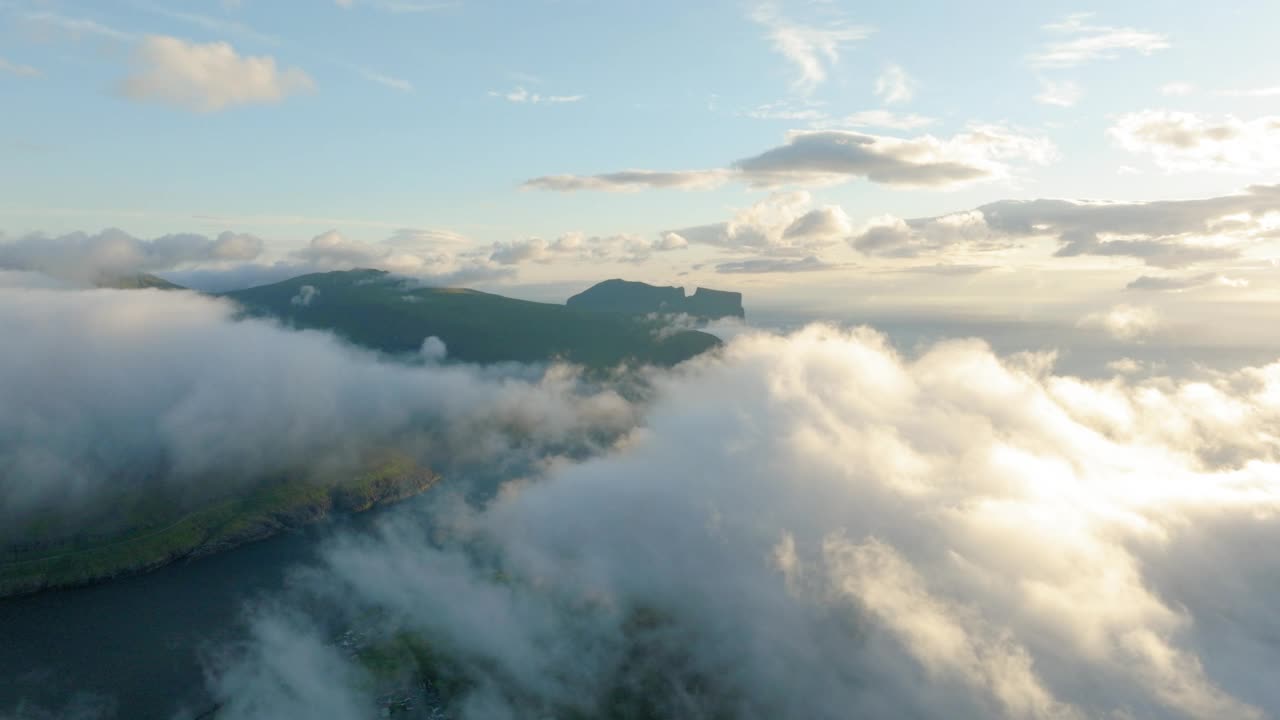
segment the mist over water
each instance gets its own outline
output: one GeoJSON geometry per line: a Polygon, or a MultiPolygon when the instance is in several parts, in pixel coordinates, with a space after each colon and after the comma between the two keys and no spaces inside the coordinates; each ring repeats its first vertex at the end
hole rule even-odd
{"type": "MultiPolygon", "coordinates": [[[[434,519],[451,532],[426,533],[404,518],[384,526],[380,537],[333,542],[310,590],[356,617],[381,617],[386,632],[410,632],[440,649],[470,682],[450,708],[460,718],[618,713],[618,698],[663,717],[892,716],[923,717],[1268,717],[1280,700],[1260,669],[1277,657],[1273,620],[1261,601],[1277,588],[1268,560],[1251,560],[1247,547],[1275,540],[1280,486],[1279,364],[1192,379],[1085,380],[1053,374],[1048,355],[998,356],[975,340],[943,343],[907,361],[874,332],[812,327],[789,335],[744,335],[717,357],[698,360],[655,380],[658,396],[642,427],[617,450],[512,486],[484,508],[450,507],[434,519]],[[1188,580],[1213,576],[1213,587],[1188,580]]],[[[231,717],[325,716],[325,707],[360,706],[359,668],[313,657],[327,646],[291,613],[264,613],[254,620],[259,643],[214,681],[231,717]],[[301,689],[315,686],[348,692],[318,703],[301,689]],[[311,675],[290,661],[295,647],[306,647],[311,675]]]]}
{"type": "MultiPolygon", "coordinates": [[[[106,378],[116,390],[88,406],[101,426],[120,423],[137,448],[191,464],[182,451],[215,440],[302,453],[335,444],[353,454],[369,443],[404,442],[458,474],[419,500],[361,524],[267,543],[116,585],[0,603],[0,626],[19,639],[0,660],[19,671],[4,685],[0,717],[121,717],[220,707],[219,718],[342,718],[377,712],[378,685],[337,638],[353,629],[367,638],[413,637],[460,681],[441,701],[450,717],[849,717],[1272,717],[1280,700],[1264,669],[1280,661],[1280,629],[1268,608],[1280,567],[1252,549],[1275,543],[1280,505],[1280,364],[1200,366],[1129,343],[1101,343],[1088,373],[1064,371],[1051,330],[1028,329],[1017,340],[935,339],[929,326],[888,326],[888,333],[818,324],[785,329],[721,327],[726,347],[671,370],[634,372],[621,387],[583,380],[569,367],[479,369],[430,361],[393,362],[353,350],[328,336],[235,319],[223,304],[184,293],[50,290],[27,280],[4,291],[23,312],[0,316],[30,339],[23,352],[6,353],[1,384],[9,399],[30,397],[21,443],[10,437],[10,462],[40,450],[80,468],[72,506],[111,505],[111,486],[87,470],[115,457],[73,433],[35,434],[39,392],[80,395],[106,378]],[[24,320],[45,317],[77,330],[79,355],[24,320]],[[95,600],[106,620],[127,617],[87,653],[95,600]],[[189,438],[169,433],[174,407],[204,419],[189,438]],[[261,433],[228,436],[248,401],[261,433]],[[33,382],[49,366],[59,367],[58,384],[33,382]],[[306,416],[283,435],[275,420],[306,416]],[[255,377],[251,399],[233,381],[255,377]],[[147,630],[152,601],[166,608],[147,630]]],[[[177,473],[166,481],[200,483],[210,475],[177,473]]],[[[269,455],[233,452],[240,465],[269,455]]]]}

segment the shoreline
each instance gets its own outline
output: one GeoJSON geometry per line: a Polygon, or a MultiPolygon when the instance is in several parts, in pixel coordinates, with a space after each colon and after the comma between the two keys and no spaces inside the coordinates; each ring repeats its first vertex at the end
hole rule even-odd
{"type": "Polygon", "coordinates": [[[336,514],[356,514],[403,501],[427,491],[440,480],[440,476],[428,470],[393,462],[389,467],[330,486],[287,481],[259,488],[245,495],[191,511],[162,528],[132,537],[117,537],[102,545],[31,558],[21,558],[0,564],[0,601],[47,592],[92,586],[156,571],[174,563],[222,553],[323,521],[336,514]]]}

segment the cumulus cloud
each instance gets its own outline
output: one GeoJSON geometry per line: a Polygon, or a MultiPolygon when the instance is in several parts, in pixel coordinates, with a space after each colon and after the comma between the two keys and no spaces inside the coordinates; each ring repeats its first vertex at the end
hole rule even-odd
{"type": "Polygon", "coordinates": [[[288,96],[313,90],[316,84],[308,74],[297,68],[278,68],[275,59],[269,56],[241,56],[226,42],[196,43],[174,37],[153,35],[142,39],[134,54],[134,71],[121,83],[121,92],[131,99],[164,104],[196,112],[214,112],[238,105],[278,102],[288,96]]]}
{"type": "MultiPolygon", "coordinates": [[[[1252,368],[1202,380],[1082,380],[1050,374],[1044,364],[999,358],[976,341],[945,342],[908,361],[871,333],[811,328],[788,337],[742,334],[722,352],[656,381],[657,396],[643,431],[613,453],[512,485],[481,510],[446,503],[427,521],[408,514],[371,538],[348,538],[332,544],[314,585],[366,627],[421,637],[461,679],[445,710],[458,718],[593,716],[630,709],[655,717],[1239,718],[1260,720],[1280,705],[1280,692],[1258,668],[1274,664],[1276,562],[1249,549],[1275,544],[1280,476],[1280,365],[1252,368]]],[[[245,662],[327,653],[290,619],[263,617],[245,662]]],[[[299,682],[270,669],[214,685],[229,707],[250,708],[255,697],[278,698],[299,682]]],[[[270,705],[275,717],[307,716],[312,698],[295,692],[296,707],[270,705]]],[[[349,687],[341,664],[316,668],[329,687],[349,687]]],[[[236,720],[265,713],[231,712],[236,720]]]]}
{"type": "Polygon", "coordinates": [[[797,75],[793,85],[796,91],[806,95],[826,81],[829,70],[839,62],[840,51],[848,44],[864,39],[872,34],[873,28],[839,22],[834,22],[822,27],[805,25],[792,22],[781,16],[773,4],[765,4],[756,8],[751,14],[752,20],[766,28],[774,49],[795,67],[797,75]]]}
{"type": "Polygon", "coordinates": [[[150,489],[188,498],[202,494],[213,497],[281,473],[323,474],[355,466],[366,452],[401,448],[438,470],[447,463],[524,455],[539,461],[543,448],[587,441],[590,427],[625,429],[634,409],[608,390],[594,392],[567,367],[486,369],[460,365],[413,366],[382,359],[342,343],[327,333],[289,331],[266,321],[238,320],[235,304],[185,292],[90,290],[75,291],[0,287],[0,335],[22,339],[0,354],[0,397],[6,398],[0,417],[0,528],[18,533],[32,511],[111,510],[111,500],[150,489]]]}
{"type": "Polygon", "coordinates": [[[509,276],[509,271],[494,265],[479,251],[458,251],[449,246],[458,239],[450,234],[406,230],[398,231],[385,241],[373,243],[351,239],[332,229],[314,237],[307,246],[292,252],[290,265],[294,275],[310,272],[359,268],[372,268],[421,279],[436,284],[451,284],[462,282],[498,279],[509,276]]]}
{"type": "Polygon", "coordinates": [[[896,187],[919,188],[952,188],[983,181],[1006,179],[1014,174],[1016,164],[1048,164],[1057,158],[1057,148],[1049,139],[994,125],[975,125],[947,139],[929,135],[905,138],[834,129],[790,132],[785,144],[734,163],[730,169],[661,172],[645,170],[633,170],[589,176],[569,175],[544,176],[525,181],[523,188],[566,192],[584,190],[619,192],[656,188],[709,189],[734,179],[758,188],[792,184],[831,184],[859,178],[896,187]]]}
{"type": "Polygon", "coordinates": [[[1161,325],[1160,317],[1156,311],[1150,307],[1122,304],[1111,308],[1086,315],[1078,323],[1081,328],[1101,329],[1119,341],[1142,341],[1152,335],[1161,325]]]}
{"type": "Polygon", "coordinates": [[[1215,171],[1238,172],[1265,172],[1280,169],[1280,116],[1265,116],[1250,120],[1242,120],[1230,115],[1217,118],[1190,112],[1147,110],[1122,115],[1107,132],[1117,146],[1131,153],[1148,156],[1161,168],[1171,173],[1215,171]]]}
{"type": "Polygon", "coordinates": [[[313,237],[307,245],[291,252],[283,259],[270,263],[248,263],[215,267],[197,267],[166,272],[166,277],[183,286],[210,292],[221,292],[277,282],[304,274],[361,268],[380,269],[431,285],[452,286],[509,279],[514,274],[514,270],[491,261],[486,252],[467,237],[447,230],[401,228],[383,241],[371,242],[350,238],[334,229],[313,237]]]}
{"type": "Polygon", "coordinates": [[[989,251],[1021,246],[1042,238],[1058,243],[1057,256],[1066,257],[1087,255],[1136,258],[1152,266],[1172,268],[1236,258],[1244,249],[1266,238],[1275,228],[1275,213],[1280,210],[1280,186],[1254,186],[1240,194],[1200,199],[1144,202],[1111,202],[1044,199],[1028,201],[1008,200],[991,203],[969,211],[928,218],[905,220],[891,216],[875,218],[849,240],[854,248],[866,254],[893,257],[909,257],[960,251],[989,251]]]}
{"type": "Polygon", "coordinates": [[[1082,13],[1067,16],[1063,20],[1044,26],[1047,31],[1064,38],[1049,43],[1031,59],[1034,65],[1045,68],[1060,68],[1073,67],[1097,60],[1114,59],[1127,52],[1149,55],[1172,46],[1163,34],[1132,28],[1088,24],[1092,14],[1082,13]]]}
{"type": "Polygon", "coordinates": [[[890,105],[909,101],[914,97],[915,89],[915,81],[901,66],[894,64],[887,67],[877,78],[875,84],[875,92],[882,102],[890,105]]]}
{"type": "Polygon", "coordinates": [[[90,284],[136,273],[170,270],[193,264],[242,262],[256,259],[263,252],[264,242],[256,236],[226,231],[213,238],[190,233],[165,235],[151,240],[140,239],[112,227],[92,235],[80,232],[57,236],[28,234],[7,242],[0,238],[0,268],[37,271],[75,282],[90,284]]]}
{"type": "Polygon", "coordinates": [[[562,235],[552,242],[537,237],[494,243],[488,257],[490,261],[503,265],[515,265],[528,262],[548,263],[557,260],[565,260],[581,262],[617,262],[640,263],[647,261],[653,253],[684,249],[689,242],[679,235],[668,231],[652,242],[637,235],[627,234],[607,236],[589,236],[579,232],[571,232],[562,235]]]}
{"type": "Polygon", "coordinates": [[[845,238],[851,230],[851,220],[839,206],[812,207],[812,196],[806,191],[773,192],[764,199],[738,212],[729,221],[674,230],[675,234],[690,243],[705,244],[735,250],[749,249],[774,254],[796,254],[834,243],[845,238]]]}

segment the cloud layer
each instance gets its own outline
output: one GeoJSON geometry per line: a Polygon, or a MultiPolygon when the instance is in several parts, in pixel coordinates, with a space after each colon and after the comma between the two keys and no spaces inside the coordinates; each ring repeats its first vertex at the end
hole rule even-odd
{"type": "Polygon", "coordinates": [[[397,448],[417,454],[429,466],[499,456],[508,450],[540,457],[537,447],[587,439],[589,428],[625,427],[633,409],[612,393],[581,393],[574,373],[566,368],[485,370],[464,366],[413,366],[381,360],[319,332],[290,332],[266,321],[237,321],[235,305],[186,292],[38,289],[5,276],[0,291],[0,335],[20,340],[0,356],[0,527],[12,529],[28,512],[51,507],[64,511],[110,506],[110,500],[152,484],[181,494],[222,493],[273,474],[297,472],[317,474],[351,468],[366,451],[397,448]]]}
{"type": "Polygon", "coordinates": [[[264,242],[256,236],[226,231],[213,238],[191,233],[165,235],[151,240],[140,239],[112,227],[92,235],[81,232],[52,237],[40,234],[28,234],[7,242],[0,239],[0,268],[43,272],[73,282],[89,284],[135,273],[170,270],[191,264],[243,262],[254,260],[263,252],[264,242]]]}
{"type": "Polygon", "coordinates": [[[910,257],[943,254],[955,250],[978,251],[1009,249],[1041,238],[1056,242],[1058,257],[1088,256],[1131,257],[1152,266],[1172,268],[1237,258],[1245,248],[1269,237],[1275,231],[1276,213],[1280,211],[1280,186],[1253,186],[1244,193],[1203,199],[1143,202],[1095,202],[1043,199],[1029,201],[1003,200],[973,210],[936,217],[905,220],[888,216],[875,219],[850,240],[852,245],[864,254],[892,257],[910,257]]]}
{"type": "MultiPolygon", "coordinates": [[[[901,138],[843,130],[793,131],[784,144],[736,162],[728,169],[680,171],[631,170],[587,176],[573,175],[544,176],[525,181],[523,188],[566,192],[590,190],[616,192],[655,188],[698,190],[715,187],[730,179],[756,187],[833,184],[859,178],[891,186],[909,188],[947,188],[1012,177],[1018,164],[1046,164],[1056,159],[1057,149],[1050,140],[995,125],[976,125],[947,139],[928,135],[911,138],[901,138]]],[[[924,123],[883,113],[865,117],[852,117],[856,124],[894,124],[914,127],[924,123]]]]}
{"type": "MultiPolygon", "coordinates": [[[[1258,669],[1274,663],[1276,563],[1246,548],[1274,544],[1280,493],[1280,364],[1193,380],[1086,381],[1051,375],[1042,356],[997,357],[976,341],[946,342],[909,361],[892,352],[878,335],[814,327],[788,337],[746,335],[715,357],[656,381],[658,397],[644,429],[612,455],[552,470],[545,479],[512,484],[487,508],[471,512],[446,504],[430,537],[411,515],[386,526],[379,537],[337,542],[313,583],[359,618],[383,617],[389,630],[422,637],[465,678],[449,709],[458,718],[589,715],[627,708],[665,717],[813,717],[885,716],[979,718],[1198,717],[1260,718],[1280,707],[1280,693],[1258,669]]],[[[296,623],[268,613],[257,617],[259,643],[215,685],[230,718],[324,716],[372,703],[334,649],[296,623]],[[329,712],[295,689],[315,686],[336,692],[329,712]]]]}

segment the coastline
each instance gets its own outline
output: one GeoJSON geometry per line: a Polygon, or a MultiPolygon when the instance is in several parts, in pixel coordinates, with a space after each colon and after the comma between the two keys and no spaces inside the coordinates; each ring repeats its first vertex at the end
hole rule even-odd
{"type": "Polygon", "coordinates": [[[377,470],[326,487],[302,481],[282,481],[255,489],[245,496],[196,509],[158,529],[130,535],[126,533],[98,546],[72,549],[36,557],[20,557],[0,563],[0,600],[48,591],[88,586],[148,573],[182,560],[193,559],[227,551],[321,521],[335,514],[354,514],[406,500],[430,489],[441,479],[436,473],[402,462],[393,462],[377,470]]]}

